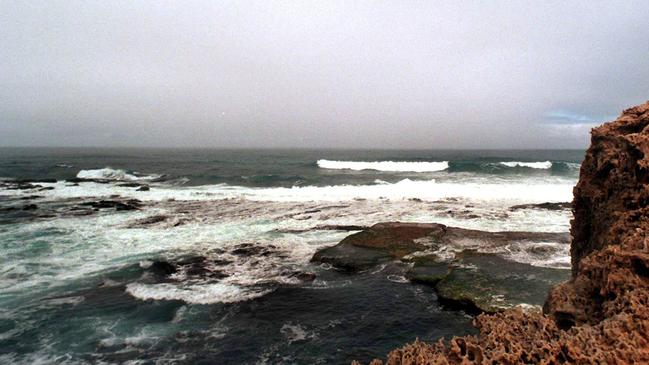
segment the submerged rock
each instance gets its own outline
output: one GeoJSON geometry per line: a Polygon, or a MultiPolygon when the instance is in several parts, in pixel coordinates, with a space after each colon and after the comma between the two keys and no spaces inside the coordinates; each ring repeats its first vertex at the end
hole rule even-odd
{"type": "Polygon", "coordinates": [[[426,260],[418,260],[414,262],[412,268],[406,272],[406,278],[412,282],[434,286],[448,275],[450,271],[449,263],[443,262],[439,262],[432,259],[426,260]]]}
{"type": "Polygon", "coordinates": [[[297,278],[298,280],[307,282],[315,280],[317,276],[315,273],[311,272],[298,272],[291,276],[297,278]]]}
{"type": "Polygon", "coordinates": [[[138,210],[142,206],[142,202],[136,199],[130,199],[125,201],[111,200],[102,200],[98,201],[86,202],[79,204],[82,206],[89,206],[96,209],[104,209],[113,208],[118,211],[138,210]]]}
{"type": "Polygon", "coordinates": [[[151,264],[147,270],[156,275],[165,276],[165,277],[173,274],[177,272],[176,266],[168,262],[164,261],[156,261],[151,264]]]}
{"type": "Polygon", "coordinates": [[[541,308],[546,298],[548,290],[553,286],[569,278],[569,271],[560,269],[537,267],[531,265],[510,261],[493,254],[480,254],[468,253],[455,263],[449,274],[445,276],[437,283],[435,287],[441,300],[467,307],[474,307],[480,312],[494,313],[521,304],[535,305],[541,308]]]}
{"type": "Polygon", "coordinates": [[[130,228],[135,228],[144,227],[148,226],[153,225],[167,221],[170,217],[166,215],[154,215],[152,216],[146,217],[135,221],[129,225],[127,226],[130,228]]]}
{"type": "Polygon", "coordinates": [[[526,209],[538,209],[555,211],[560,210],[568,210],[572,208],[572,203],[568,202],[560,202],[556,203],[550,202],[544,202],[546,203],[532,204],[525,204],[510,206],[509,210],[513,211],[517,210],[526,209]]]}
{"type": "Polygon", "coordinates": [[[141,187],[141,185],[140,183],[132,182],[124,182],[126,183],[121,183],[117,184],[117,186],[122,187],[141,187]]]}

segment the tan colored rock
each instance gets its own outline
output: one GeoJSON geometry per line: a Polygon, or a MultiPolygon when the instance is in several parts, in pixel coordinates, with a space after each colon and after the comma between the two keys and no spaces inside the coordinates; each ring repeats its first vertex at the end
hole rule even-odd
{"type": "Polygon", "coordinates": [[[571,255],[573,267],[571,280],[554,288],[550,293],[544,307],[545,314],[514,309],[492,315],[481,315],[474,320],[480,334],[427,344],[418,341],[393,351],[388,355],[387,364],[518,364],[522,363],[547,364],[567,363],[590,364],[649,364],[649,102],[624,111],[617,120],[593,129],[591,143],[581,168],[580,179],[574,190],[571,255]]]}

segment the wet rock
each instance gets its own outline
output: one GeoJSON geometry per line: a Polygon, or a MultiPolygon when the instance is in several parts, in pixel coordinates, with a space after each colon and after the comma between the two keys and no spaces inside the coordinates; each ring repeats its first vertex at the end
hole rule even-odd
{"type": "Polygon", "coordinates": [[[117,186],[122,187],[141,187],[141,184],[133,182],[128,182],[124,183],[121,183],[117,184],[117,186]]]}
{"type": "Polygon", "coordinates": [[[258,254],[263,250],[262,247],[251,245],[253,244],[242,244],[234,247],[237,247],[231,251],[232,254],[240,256],[249,256],[258,254]]]}
{"type": "Polygon", "coordinates": [[[80,178],[74,177],[76,178],[71,178],[64,180],[69,183],[73,183],[92,182],[100,184],[107,184],[111,183],[111,180],[101,179],[88,179],[80,178]]]}
{"type": "Polygon", "coordinates": [[[434,286],[448,275],[450,271],[448,263],[437,261],[433,259],[419,259],[414,262],[413,267],[406,272],[406,278],[412,282],[427,285],[434,286]]]}
{"type": "Polygon", "coordinates": [[[217,266],[229,263],[228,261],[211,260],[204,256],[194,256],[183,258],[171,263],[162,261],[157,261],[153,263],[159,267],[154,268],[153,264],[148,270],[155,273],[165,279],[166,279],[173,274],[180,274],[179,276],[188,279],[209,279],[218,280],[227,277],[228,275],[216,267],[217,266]]]}
{"type": "Polygon", "coordinates": [[[156,275],[166,277],[171,275],[177,272],[177,267],[169,262],[163,261],[154,261],[151,265],[147,270],[152,273],[156,275]]]}
{"type": "Polygon", "coordinates": [[[142,186],[137,189],[135,190],[138,191],[142,191],[142,192],[146,191],[150,191],[150,187],[148,186],[142,186]]]}
{"type": "Polygon", "coordinates": [[[31,190],[44,187],[41,185],[34,184],[28,183],[10,183],[6,185],[5,184],[7,190],[31,190]]]}
{"type": "Polygon", "coordinates": [[[155,215],[151,216],[136,220],[136,221],[128,225],[129,228],[135,228],[148,226],[153,225],[167,221],[170,217],[166,215],[155,215]]]}
{"type": "Polygon", "coordinates": [[[294,277],[301,281],[308,282],[313,281],[315,280],[317,276],[315,273],[311,272],[299,272],[291,276],[294,277]]]}
{"type": "Polygon", "coordinates": [[[302,229],[276,229],[275,232],[286,233],[301,233],[320,230],[326,230],[349,231],[359,231],[364,230],[369,228],[368,226],[352,225],[321,225],[310,228],[302,229]]]}
{"type": "Polygon", "coordinates": [[[41,179],[24,179],[14,180],[18,183],[24,184],[37,183],[56,183],[57,181],[56,179],[48,178],[45,178],[41,179]]]}
{"type": "Polygon", "coordinates": [[[367,229],[349,236],[342,240],[338,245],[318,251],[311,261],[329,263],[336,267],[351,271],[375,265],[389,259],[401,259],[408,255],[444,246],[453,247],[461,251],[465,249],[479,247],[484,249],[500,247],[517,242],[534,241],[548,241],[564,243],[569,242],[569,234],[565,233],[530,232],[491,232],[465,229],[436,224],[390,222],[377,224],[367,229]]]}
{"type": "Polygon", "coordinates": [[[32,200],[41,198],[44,196],[34,195],[30,195],[28,196],[20,197],[20,200],[32,200]]]}
{"type": "Polygon", "coordinates": [[[509,209],[511,211],[526,209],[537,209],[554,211],[563,210],[568,210],[572,208],[572,203],[568,202],[560,202],[556,203],[552,202],[544,202],[546,203],[534,204],[524,204],[511,206],[509,209]]]}
{"type": "Polygon", "coordinates": [[[113,208],[118,211],[138,210],[142,205],[141,201],[134,199],[124,201],[110,200],[105,200],[81,203],[80,205],[85,206],[90,206],[96,209],[104,209],[113,208]]]}
{"type": "Polygon", "coordinates": [[[351,245],[339,245],[332,247],[323,249],[316,252],[311,261],[316,262],[329,264],[344,271],[355,272],[368,269],[380,263],[393,259],[388,253],[382,251],[351,245]]]}
{"type": "Polygon", "coordinates": [[[446,226],[439,224],[429,224],[407,223],[391,222],[393,223],[382,223],[376,224],[368,229],[351,235],[342,240],[338,245],[341,246],[351,246],[375,250],[379,250],[395,258],[400,258],[408,254],[418,251],[424,250],[428,247],[415,241],[424,237],[438,237],[444,234],[446,226]]]}
{"type": "Polygon", "coordinates": [[[462,258],[456,261],[449,274],[443,277],[436,285],[436,290],[442,302],[458,303],[467,306],[476,308],[482,312],[493,313],[522,304],[537,305],[540,309],[546,298],[548,290],[553,286],[568,279],[570,275],[568,270],[538,267],[506,260],[496,255],[490,254],[465,253],[462,258]]]}
{"type": "Polygon", "coordinates": [[[235,246],[231,253],[231,254],[239,256],[267,256],[273,252],[277,247],[270,245],[265,246],[256,244],[246,243],[247,244],[242,244],[235,246]]]}
{"type": "Polygon", "coordinates": [[[317,226],[312,230],[329,230],[348,231],[359,231],[364,230],[370,227],[365,226],[355,225],[354,225],[320,225],[322,226],[317,226]]]}

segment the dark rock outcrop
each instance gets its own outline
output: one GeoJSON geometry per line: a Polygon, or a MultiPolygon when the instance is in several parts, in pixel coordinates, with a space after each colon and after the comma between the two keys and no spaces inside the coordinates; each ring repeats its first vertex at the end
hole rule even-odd
{"type": "Polygon", "coordinates": [[[118,211],[138,210],[142,206],[142,202],[136,199],[131,199],[122,201],[116,200],[105,200],[86,202],[79,204],[82,206],[89,206],[96,209],[106,209],[113,208],[118,211]]]}
{"type": "Polygon", "coordinates": [[[312,261],[329,264],[340,270],[351,272],[363,271],[383,263],[397,260],[412,267],[404,274],[409,281],[434,287],[441,302],[452,309],[463,309],[472,313],[493,313],[521,304],[542,305],[551,286],[569,278],[567,270],[537,267],[527,264],[512,262],[492,253],[479,253],[476,249],[492,250],[501,247],[519,246],[525,242],[538,242],[547,241],[568,243],[569,234],[538,232],[492,232],[466,229],[435,224],[389,222],[377,224],[360,232],[350,235],[334,246],[320,250],[313,256],[312,261]],[[439,257],[435,252],[442,248],[446,257],[439,257]]]}
{"type": "Polygon", "coordinates": [[[568,210],[572,208],[572,203],[568,202],[556,202],[558,203],[550,202],[544,202],[546,203],[530,204],[524,204],[511,206],[508,210],[514,211],[524,209],[530,209],[549,210],[553,211],[564,210],[568,210]]]}
{"type": "Polygon", "coordinates": [[[320,250],[313,256],[312,261],[328,263],[336,267],[352,271],[356,271],[368,268],[381,262],[393,259],[409,259],[405,256],[418,252],[444,247],[451,247],[459,251],[477,248],[496,248],[517,242],[532,241],[548,241],[564,243],[568,243],[570,235],[562,233],[542,232],[490,232],[452,227],[434,223],[412,223],[391,222],[376,224],[369,228],[357,233],[348,236],[335,246],[320,250]]]}
{"type": "MultiPolygon", "coordinates": [[[[544,306],[544,313],[514,309],[492,315],[480,315],[474,322],[480,333],[476,336],[459,337],[431,344],[416,342],[393,351],[388,355],[387,364],[470,364],[567,363],[594,364],[649,363],[649,128],[649,102],[625,111],[617,120],[593,129],[591,143],[581,168],[580,179],[574,190],[571,255],[572,259],[572,279],[552,289],[544,306]]],[[[378,359],[371,364],[383,364],[378,359]]]]}

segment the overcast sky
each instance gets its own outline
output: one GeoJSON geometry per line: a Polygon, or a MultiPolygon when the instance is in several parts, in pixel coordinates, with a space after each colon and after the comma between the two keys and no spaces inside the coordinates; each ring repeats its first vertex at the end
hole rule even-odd
{"type": "Polygon", "coordinates": [[[0,1],[0,146],[150,146],[173,147],[347,147],[370,148],[584,148],[590,127],[619,115],[622,109],[649,100],[649,7],[645,1],[442,1],[259,1],[0,1]]]}

